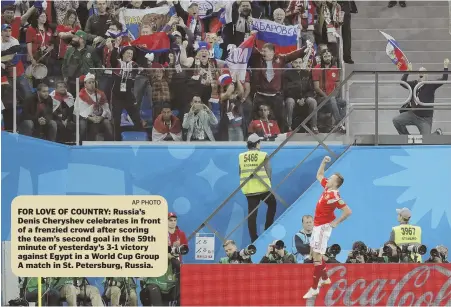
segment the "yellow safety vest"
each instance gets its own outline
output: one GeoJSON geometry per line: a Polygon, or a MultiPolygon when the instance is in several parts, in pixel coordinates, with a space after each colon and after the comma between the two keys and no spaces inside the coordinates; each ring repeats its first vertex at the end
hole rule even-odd
{"type": "MultiPolygon", "coordinates": [[[[239,155],[240,175],[240,183],[244,182],[254,171],[257,167],[265,161],[267,154],[263,152],[256,150],[251,150],[246,152],[239,155]]],[[[271,183],[267,173],[265,167],[263,167],[255,174],[258,176],[251,179],[242,187],[242,191],[244,195],[251,194],[255,194],[267,192],[269,191],[268,187],[271,187],[271,183]],[[262,182],[262,181],[266,183],[266,187],[262,182]]]]}
{"type": "MultiPolygon", "coordinates": [[[[406,244],[412,244],[414,243],[421,244],[422,240],[421,241],[421,236],[422,232],[421,227],[407,224],[401,224],[403,225],[396,226],[392,228],[392,229],[394,233],[394,239],[395,243],[399,246],[406,244]]],[[[416,254],[418,262],[422,262],[422,258],[420,254],[416,254]]],[[[415,254],[411,253],[412,258],[413,260],[415,254]]]]}

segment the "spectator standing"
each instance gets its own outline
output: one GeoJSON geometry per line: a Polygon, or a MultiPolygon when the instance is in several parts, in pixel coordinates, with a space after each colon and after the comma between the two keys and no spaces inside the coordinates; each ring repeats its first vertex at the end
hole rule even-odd
{"type": "Polygon", "coordinates": [[[152,136],[152,142],[167,141],[182,141],[182,129],[180,121],[177,117],[172,114],[171,108],[169,104],[165,104],[162,108],[161,113],[155,120],[153,123],[152,136]]]}
{"type": "MultiPolygon", "coordinates": [[[[284,92],[287,114],[288,131],[292,130],[292,126],[294,114],[295,106],[297,106],[297,109],[306,107],[308,110],[308,114],[312,113],[317,108],[317,102],[314,97],[313,83],[312,81],[311,72],[304,64],[302,58],[298,58],[292,62],[293,69],[289,69],[284,72],[284,92]]],[[[315,134],[318,133],[317,122],[317,113],[315,113],[310,120],[310,127],[315,134]]]]}
{"type": "Polygon", "coordinates": [[[211,128],[218,124],[218,120],[212,112],[206,105],[202,103],[200,96],[194,96],[191,102],[191,107],[188,113],[185,114],[183,120],[182,127],[187,130],[187,141],[215,141],[215,139],[211,128]]]}
{"type": "Polygon", "coordinates": [[[28,19],[36,12],[36,8],[34,6],[30,7],[27,2],[23,2],[15,5],[2,5],[2,18],[1,24],[10,24],[12,32],[12,36],[18,40],[21,44],[26,42],[26,32],[28,25],[29,27],[28,19]]]}
{"type": "Polygon", "coordinates": [[[80,126],[79,130],[80,136],[80,140],[86,140],[95,141],[100,131],[103,132],[105,141],[110,141],[114,140],[113,133],[113,128],[111,122],[111,111],[105,93],[97,89],[95,75],[89,73],[83,78],[84,88],[81,89],[78,98],[78,104],[76,104],[74,111],[75,114],[79,114],[80,118],[80,126]]]}
{"type": "Polygon", "coordinates": [[[1,30],[1,37],[2,41],[1,46],[2,56],[9,54],[11,55],[11,59],[5,62],[4,63],[2,59],[2,68],[4,66],[8,76],[8,80],[12,85],[14,76],[13,67],[16,67],[16,79],[18,92],[19,96],[25,95],[31,92],[32,89],[29,82],[25,76],[25,70],[22,62],[20,58],[16,53],[20,52],[20,47],[19,42],[16,38],[12,36],[12,27],[8,24],[3,24],[1,30]]]}
{"type": "MultiPolygon", "coordinates": [[[[62,67],[62,74],[68,86],[69,91],[76,97],[76,78],[89,73],[92,68],[98,68],[102,67],[102,63],[95,49],[91,46],[87,46],[87,34],[79,29],[72,38],[71,45],[66,51],[62,67]]],[[[100,70],[94,70],[92,74],[100,74],[100,70]]]]}
{"type": "MultiPolygon", "coordinates": [[[[318,99],[318,103],[321,104],[321,101],[326,98],[332,93],[333,93],[340,81],[339,70],[335,65],[332,65],[332,54],[326,49],[321,55],[321,64],[316,66],[312,73],[312,77],[315,91],[318,99]]],[[[322,112],[331,112],[336,126],[345,116],[346,101],[335,96],[332,96],[324,106],[325,109],[319,110],[322,112]]],[[[341,133],[345,132],[345,128],[343,124],[338,128],[341,133]]]]}
{"type": "MultiPolygon", "coordinates": [[[[31,26],[27,28],[26,37],[28,59],[31,61],[32,67],[38,64],[38,60],[47,67],[49,76],[60,75],[59,67],[56,65],[54,60],[51,55],[51,52],[54,48],[54,41],[53,32],[47,21],[47,16],[45,12],[37,9],[31,19],[31,26]]],[[[35,84],[40,81],[35,80],[35,84]]]]}
{"type": "Polygon", "coordinates": [[[165,70],[163,66],[159,63],[152,63],[152,68],[150,72],[150,83],[152,88],[152,92],[153,114],[153,119],[155,119],[160,113],[164,104],[170,103],[171,97],[169,85],[174,71],[169,69],[170,70],[165,70]]]}
{"type": "Polygon", "coordinates": [[[202,20],[199,16],[199,6],[196,2],[192,2],[189,6],[187,11],[184,10],[178,1],[174,5],[177,15],[183,19],[184,23],[190,29],[194,36],[195,41],[201,41],[205,38],[206,30],[202,20]]]}
{"type": "Polygon", "coordinates": [[[77,0],[61,0],[57,1],[51,1],[54,7],[56,14],[56,20],[58,25],[64,25],[68,15],[69,10],[70,11],[75,11],[75,23],[79,26],[78,16],[76,14],[76,10],[78,9],[79,5],[79,1],[77,0]]]}
{"type": "Polygon", "coordinates": [[[316,1],[317,6],[318,22],[316,25],[316,36],[315,40],[317,44],[322,44],[320,43],[328,44],[329,50],[331,50],[334,57],[338,57],[339,53],[339,50],[335,34],[337,33],[340,26],[343,21],[340,20],[340,16],[341,8],[337,1],[316,1]]]}
{"type": "MultiPolygon", "coordinates": [[[[64,59],[65,54],[75,34],[81,28],[77,24],[77,15],[75,10],[68,9],[64,17],[59,24],[56,29],[56,34],[59,39],[58,52],[57,58],[58,56],[58,61],[61,67],[64,59]]],[[[61,1],[64,2],[66,1],[61,1]]]]}
{"type": "Polygon", "coordinates": [[[304,55],[305,48],[297,50],[285,55],[276,55],[274,45],[270,43],[265,43],[261,51],[254,53],[251,66],[257,70],[253,73],[256,90],[253,103],[256,110],[263,104],[271,106],[279,126],[283,132],[286,126],[286,120],[284,114],[284,101],[282,93],[282,84],[283,68],[285,68],[286,64],[304,55]]]}
{"type": "Polygon", "coordinates": [[[132,90],[138,69],[138,65],[133,60],[135,53],[135,48],[129,44],[128,45],[122,46],[118,58],[118,48],[113,49],[111,57],[111,67],[116,68],[113,72],[112,100],[115,135],[115,141],[121,141],[121,120],[122,112],[124,108],[132,120],[136,131],[142,130],[142,125],[137,102],[132,90]]]}
{"type": "MultiPolygon", "coordinates": [[[[227,58],[228,54],[228,46],[231,45],[238,46],[246,39],[250,36],[251,29],[252,13],[252,8],[251,1],[235,1],[232,7],[232,22],[225,25],[222,31],[222,35],[224,42],[223,47],[224,45],[223,59],[227,58]]],[[[226,5],[226,10],[228,9],[226,5]]]]}
{"type": "Polygon", "coordinates": [[[107,9],[107,1],[103,0],[97,0],[96,5],[97,13],[89,17],[86,22],[85,31],[87,34],[87,40],[92,41],[94,46],[100,43],[103,43],[105,38],[106,38],[106,34],[111,24],[116,20],[115,16],[109,13],[107,9]]]}
{"type": "Polygon", "coordinates": [[[307,40],[311,41],[312,43],[316,41],[315,40],[313,32],[314,28],[314,18],[316,11],[316,7],[313,1],[307,0],[302,1],[296,0],[291,0],[286,10],[286,16],[291,20],[291,24],[295,25],[299,23],[301,30],[300,36],[302,42],[301,46],[304,46],[307,40]]]}
{"type": "MultiPolygon", "coordinates": [[[[421,108],[421,110],[401,110],[399,115],[393,118],[393,124],[400,135],[405,135],[409,134],[407,127],[409,125],[413,125],[417,127],[421,135],[431,134],[431,131],[434,111],[433,106],[424,106],[418,105],[412,96],[411,102],[407,105],[402,107],[413,108],[421,108]]],[[[420,102],[425,103],[434,103],[435,99],[435,91],[444,84],[424,84],[418,88],[416,93],[412,94],[417,96],[420,102]]],[[[419,82],[427,81],[428,77],[425,68],[421,67],[419,71],[419,79],[412,81],[407,81],[408,77],[408,73],[403,75],[402,80],[408,83],[412,91],[419,82]]],[[[447,72],[449,64],[449,59],[444,59],[444,71],[447,72]]],[[[444,73],[442,77],[437,81],[444,81],[448,80],[448,74],[444,73]]],[[[406,85],[401,84],[402,87],[406,88],[406,85]]],[[[409,68],[411,71],[411,66],[409,68]]]]}
{"type": "Polygon", "coordinates": [[[46,84],[40,83],[36,89],[36,93],[32,94],[25,99],[23,109],[21,116],[23,121],[20,125],[19,130],[20,134],[31,136],[35,134],[39,135],[43,134],[48,141],[56,141],[57,133],[57,124],[53,115],[53,100],[49,95],[49,89],[46,84]]]}
{"type": "Polygon", "coordinates": [[[273,19],[275,23],[283,25],[285,24],[285,19],[286,15],[284,10],[280,8],[277,8],[273,13],[273,19]]]}
{"type": "Polygon", "coordinates": [[[350,64],[354,64],[354,61],[352,60],[351,45],[352,38],[351,37],[351,20],[352,14],[357,14],[358,12],[357,7],[355,1],[339,1],[341,8],[344,13],[344,18],[342,28],[343,50],[343,59],[345,63],[350,64]]]}
{"type": "Polygon", "coordinates": [[[241,98],[245,92],[242,84],[239,80],[233,83],[232,77],[228,74],[224,74],[219,77],[220,89],[220,109],[221,116],[219,126],[220,141],[244,141],[242,126],[243,119],[242,114],[241,98]]]}

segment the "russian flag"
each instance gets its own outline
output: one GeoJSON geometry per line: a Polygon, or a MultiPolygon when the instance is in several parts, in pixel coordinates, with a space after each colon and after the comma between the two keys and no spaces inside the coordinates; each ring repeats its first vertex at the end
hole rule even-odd
{"type": "Polygon", "coordinates": [[[391,36],[384,32],[380,31],[380,32],[387,40],[386,53],[393,63],[397,66],[398,70],[402,71],[406,71],[409,70],[410,62],[405,55],[401,49],[397,41],[391,36]]]}
{"type": "Polygon", "coordinates": [[[218,10],[219,11],[214,12],[209,15],[203,17],[204,20],[210,19],[209,22],[209,32],[216,33],[225,25],[232,22],[232,15],[233,1],[231,2],[227,2],[227,4],[223,7],[218,10]]]}
{"type": "Polygon", "coordinates": [[[256,44],[258,49],[261,49],[265,43],[273,43],[276,49],[276,53],[281,54],[286,54],[291,52],[297,50],[299,26],[287,26],[276,23],[272,21],[260,19],[253,19],[252,24],[252,29],[257,31],[256,44]]]}
{"type": "Polygon", "coordinates": [[[169,51],[170,47],[170,40],[166,32],[157,32],[156,33],[149,35],[140,36],[135,40],[131,42],[131,45],[135,46],[147,52],[151,52],[156,53],[169,51]]]}
{"type": "Polygon", "coordinates": [[[245,81],[247,65],[252,52],[255,42],[255,35],[252,35],[242,43],[237,47],[233,47],[229,52],[228,56],[226,60],[226,66],[229,70],[231,76],[238,76],[239,80],[243,82],[245,81]]]}

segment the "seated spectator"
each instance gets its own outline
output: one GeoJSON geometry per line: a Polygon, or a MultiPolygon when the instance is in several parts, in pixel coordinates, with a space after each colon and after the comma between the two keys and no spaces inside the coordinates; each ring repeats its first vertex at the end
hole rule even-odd
{"type": "Polygon", "coordinates": [[[161,113],[155,120],[153,124],[152,135],[152,142],[167,141],[182,141],[182,129],[180,121],[177,117],[172,114],[171,108],[169,104],[164,104],[161,109],[161,113]]]}
{"type": "Polygon", "coordinates": [[[74,111],[75,115],[79,113],[80,119],[80,126],[79,130],[80,136],[80,140],[89,140],[94,141],[101,130],[103,130],[104,138],[105,141],[110,141],[114,140],[113,131],[113,127],[111,123],[111,111],[105,94],[96,88],[95,76],[92,74],[87,74],[83,81],[85,86],[79,93],[78,102],[74,111]]]}
{"type": "Polygon", "coordinates": [[[259,108],[259,118],[251,122],[248,128],[248,134],[257,133],[260,137],[264,137],[265,139],[274,138],[281,133],[280,129],[278,125],[277,121],[269,119],[270,115],[270,106],[263,104],[259,108]]]}
{"type": "Polygon", "coordinates": [[[22,121],[19,127],[19,133],[24,135],[31,136],[35,135],[38,136],[42,136],[50,141],[56,141],[57,131],[57,124],[54,117],[53,110],[53,100],[49,95],[49,87],[45,84],[42,83],[37,86],[36,91],[25,99],[22,114],[22,121]]]}
{"type": "Polygon", "coordinates": [[[212,112],[206,105],[202,103],[200,96],[194,96],[191,102],[191,107],[188,113],[187,112],[184,116],[182,127],[187,130],[187,141],[215,141],[215,139],[212,130],[212,126],[217,125],[218,121],[214,114],[212,112]]]}
{"type": "MultiPolygon", "coordinates": [[[[339,75],[340,73],[337,67],[331,64],[332,62],[332,55],[327,49],[321,53],[321,64],[315,66],[315,69],[312,73],[312,77],[317,100],[318,104],[321,104],[321,101],[330,95],[336,88],[339,83],[340,79],[339,75]]],[[[343,100],[333,95],[319,111],[322,112],[332,113],[332,115],[336,126],[345,116],[346,101],[343,100]]],[[[345,133],[345,128],[343,124],[341,124],[337,132],[345,133]]]]}
{"type": "Polygon", "coordinates": [[[57,123],[58,127],[57,141],[61,143],[72,142],[75,130],[75,124],[73,120],[73,116],[74,98],[71,93],[67,92],[67,87],[64,81],[56,81],[55,86],[56,86],[55,90],[50,93],[50,97],[55,101],[59,102],[59,106],[54,111],[58,117],[57,123]]]}
{"type": "MultiPolygon", "coordinates": [[[[405,135],[409,134],[407,127],[409,125],[413,125],[417,127],[421,135],[431,134],[432,123],[433,121],[433,114],[434,110],[433,107],[418,105],[415,101],[413,96],[411,100],[407,105],[402,106],[405,108],[420,108],[423,110],[411,110],[401,109],[399,115],[393,118],[393,124],[400,135],[405,135]]],[[[420,102],[425,103],[434,103],[435,99],[435,91],[444,84],[424,84],[416,91],[418,92],[413,94],[417,96],[420,102]]],[[[408,83],[413,92],[416,85],[420,82],[428,80],[427,70],[422,66],[419,71],[419,77],[417,80],[407,81],[408,77],[408,73],[403,75],[402,80],[408,83]]],[[[449,59],[444,59],[444,72],[448,71],[449,59]]],[[[438,81],[444,81],[448,80],[448,74],[445,73],[438,81]]],[[[406,85],[401,84],[402,87],[406,88],[406,85]]],[[[411,71],[411,64],[409,68],[411,71]]]]}
{"type": "Polygon", "coordinates": [[[219,77],[220,87],[220,95],[221,117],[219,125],[220,140],[225,141],[244,141],[242,126],[243,119],[242,114],[241,98],[244,94],[244,89],[242,84],[239,80],[234,83],[231,76],[228,74],[224,74],[219,77]]]}
{"type": "MultiPolygon", "coordinates": [[[[309,115],[311,113],[317,108],[317,102],[315,99],[315,94],[310,70],[306,69],[306,64],[305,66],[301,57],[292,62],[293,69],[286,70],[284,73],[284,91],[287,114],[288,131],[292,131],[292,126],[293,118],[299,114],[294,115],[294,110],[297,109],[297,113],[301,113],[303,109],[307,109],[309,115]]],[[[315,113],[312,117],[309,122],[311,128],[314,133],[318,133],[317,122],[317,114],[315,113]]]]}

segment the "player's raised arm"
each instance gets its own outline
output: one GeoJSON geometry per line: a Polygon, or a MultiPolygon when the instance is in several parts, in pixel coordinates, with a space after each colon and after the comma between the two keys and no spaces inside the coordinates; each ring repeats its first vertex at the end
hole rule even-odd
{"type": "Polygon", "coordinates": [[[323,182],[322,181],[324,177],[325,168],[326,164],[330,162],[331,160],[332,159],[328,156],[325,156],[322,161],[320,166],[317,172],[317,173],[316,177],[319,182],[323,182]]]}

